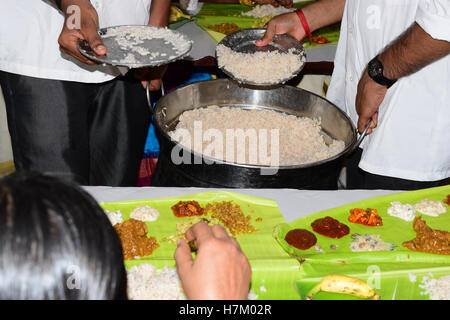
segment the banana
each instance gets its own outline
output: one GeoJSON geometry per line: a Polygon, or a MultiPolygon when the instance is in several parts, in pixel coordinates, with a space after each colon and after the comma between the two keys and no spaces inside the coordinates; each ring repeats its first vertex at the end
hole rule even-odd
{"type": "Polygon", "coordinates": [[[175,22],[180,18],[192,19],[191,18],[191,16],[184,14],[178,7],[174,6],[170,6],[170,12],[169,21],[170,23],[175,22]]]}
{"type": "Polygon", "coordinates": [[[312,300],[317,293],[321,291],[335,293],[340,293],[347,294],[362,298],[369,298],[373,300],[380,300],[380,296],[368,285],[363,281],[359,279],[343,275],[334,274],[325,276],[320,283],[310,290],[306,297],[307,300],[312,300]]]}

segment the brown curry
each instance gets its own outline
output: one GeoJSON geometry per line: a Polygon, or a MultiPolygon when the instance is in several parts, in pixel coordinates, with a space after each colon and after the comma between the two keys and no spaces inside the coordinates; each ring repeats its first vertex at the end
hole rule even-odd
{"type": "Polygon", "coordinates": [[[426,252],[445,255],[450,255],[450,232],[437,230],[434,230],[427,226],[425,221],[420,218],[422,217],[416,217],[414,221],[414,229],[417,235],[415,239],[408,241],[403,243],[403,246],[411,250],[416,251],[426,252]]]}
{"type": "Polygon", "coordinates": [[[137,257],[141,257],[151,255],[154,250],[159,247],[159,245],[154,237],[147,238],[148,229],[147,226],[144,222],[137,220],[133,219],[129,219],[122,223],[114,225],[114,227],[120,238],[122,244],[123,254],[125,260],[133,260],[137,257]]]}

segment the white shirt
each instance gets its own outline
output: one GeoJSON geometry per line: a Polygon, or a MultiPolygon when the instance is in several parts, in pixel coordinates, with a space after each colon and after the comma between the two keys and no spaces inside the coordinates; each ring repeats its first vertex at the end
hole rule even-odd
{"type": "MultiPolygon", "coordinates": [[[[90,83],[98,83],[110,80],[120,74],[118,68],[97,66],[88,66],[69,56],[61,53],[59,48],[58,39],[64,23],[64,17],[50,2],[43,0],[0,0],[0,70],[32,77],[90,83]]],[[[150,12],[151,0],[90,0],[98,12],[100,28],[117,25],[133,24],[143,25],[148,23],[150,12]]]]}
{"type": "MultiPolygon", "coordinates": [[[[363,141],[363,152],[359,167],[370,173],[386,176],[419,181],[434,181],[450,177],[450,54],[411,75],[400,79],[389,89],[379,109],[379,126],[363,141]]],[[[335,60],[335,66],[327,97],[349,115],[356,126],[358,118],[355,107],[358,82],[369,61],[379,53],[386,46],[416,22],[435,39],[450,41],[450,0],[347,0],[342,21],[341,33],[335,60]]]]}

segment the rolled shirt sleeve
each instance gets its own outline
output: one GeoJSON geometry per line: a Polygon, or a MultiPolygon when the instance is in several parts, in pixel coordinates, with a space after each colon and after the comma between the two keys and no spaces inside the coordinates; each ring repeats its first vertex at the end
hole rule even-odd
{"type": "Polygon", "coordinates": [[[429,35],[435,39],[440,40],[450,41],[450,0],[420,0],[416,16],[416,21],[429,35]]]}

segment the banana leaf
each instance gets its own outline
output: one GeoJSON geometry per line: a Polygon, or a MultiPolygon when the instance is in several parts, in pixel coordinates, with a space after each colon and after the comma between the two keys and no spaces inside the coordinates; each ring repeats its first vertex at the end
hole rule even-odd
{"type": "MultiPolygon", "coordinates": [[[[303,298],[307,291],[323,277],[328,274],[344,274],[362,279],[370,277],[368,270],[375,269],[379,272],[383,290],[381,296],[399,299],[425,299],[422,288],[418,287],[421,281],[413,282],[409,281],[411,275],[423,278],[431,273],[437,277],[450,274],[450,255],[442,255],[413,251],[402,246],[403,242],[411,240],[416,237],[416,233],[413,229],[413,221],[408,222],[387,214],[387,210],[393,201],[414,204],[424,199],[442,201],[450,192],[450,186],[401,193],[369,199],[324,211],[299,219],[288,224],[284,223],[274,227],[273,235],[284,250],[301,262],[301,278],[297,280],[297,288],[303,298]],[[318,252],[315,247],[305,250],[300,250],[288,244],[284,239],[288,231],[297,228],[306,229],[312,232],[311,224],[315,219],[331,216],[350,227],[350,234],[339,239],[333,239],[314,233],[317,238],[317,245],[321,246],[323,252],[318,252]],[[379,234],[384,241],[395,245],[394,251],[366,252],[352,252],[350,248],[351,237],[353,233],[362,234],[379,234]],[[349,211],[354,208],[376,208],[383,220],[383,226],[373,227],[348,222],[349,211]]],[[[450,210],[447,205],[447,212],[437,217],[421,215],[431,229],[450,231],[450,210]]],[[[336,295],[321,293],[317,298],[342,298],[336,295]]]]}
{"type": "Polygon", "coordinates": [[[280,247],[272,236],[272,227],[285,221],[275,201],[231,192],[208,192],[177,197],[115,202],[104,202],[99,204],[105,209],[112,211],[120,210],[124,220],[129,219],[130,213],[138,206],[148,205],[160,211],[160,217],[155,222],[146,222],[149,231],[148,236],[156,237],[160,247],[155,250],[152,255],[136,260],[125,260],[126,268],[143,263],[149,263],[159,268],[167,267],[175,268],[174,253],[177,246],[170,242],[162,240],[176,233],[176,224],[187,219],[175,217],[171,209],[174,204],[181,200],[196,200],[202,207],[213,201],[232,201],[240,205],[245,215],[251,215],[251,222],[259,231],[254,233],[238,235],[236,238],[250,262],[252,270],[251,290],[261,299],[299,299],[295,286],[295,281],[300,274],[298,261],[290,256],[280,247]],[[261,218],[260,222],[255,220],[261,218]]]}

